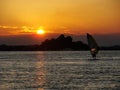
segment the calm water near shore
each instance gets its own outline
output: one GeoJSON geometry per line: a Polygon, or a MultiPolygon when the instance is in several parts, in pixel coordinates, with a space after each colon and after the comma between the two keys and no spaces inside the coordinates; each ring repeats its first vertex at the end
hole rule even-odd
{"type": "Polygon", "coordinates": [[[92,60],[90,53],[91,52],[85,51],[44,51],[24,52],[17,52],[11,51],[9,52],[0,52],[0,90],[120,90],[120,51],[100,51],[97,57],[97,60],[92,60]]]}

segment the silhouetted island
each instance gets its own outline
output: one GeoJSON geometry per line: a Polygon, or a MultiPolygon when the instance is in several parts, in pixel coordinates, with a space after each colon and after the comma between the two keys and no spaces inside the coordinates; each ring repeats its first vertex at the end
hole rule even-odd
{"type": "Polygon", "coordinates": [[[49,40],[48,39],[41,43],[40,48],[40,50],[88,50],[88,45],[82,42],[83,41],[78,41],[74,42],[72,41],[72,37],[70,36],[65,37],[62,33],[60,36],[55,39],[53,38],[49,40]]]}
{"type": "MultiPolygon", "coordinates": [[[[67,36],[65,37],[62,33],[59,37],[50,39],[47,39],[44,41],[39,45],[15,45],[17,46],[11,45],[13,46],[2,44],[4,45],[0,45],[0,51],[65,51],[72,50],[70,51],[75,50],[77,51],[78,49],[79,51],[82,50],[89,50],[89,49],[88,45],[84,43],[81,41],[73,41],[72,37],[71,36],[67,36]]],[[[120,50],[120,46],[113,46],[111,47],[100,47],[101,50],[120,50]]]]}
{"type": "Polygon", "coordinates": [[[19,45],[15,46],[3,45],[5,44],[1,45],[0,46],[0,51],[41,51],[39,50],[44,51],[52,51],[67,50],[88,50],[88,45],[82,42],[83,41],[79,41],[73,42],[73,40],[71,36],[69,36],[65,37],[62,33],[59,37],[50,39],[47,39],[44,41],[39,45],[19,45]]]}

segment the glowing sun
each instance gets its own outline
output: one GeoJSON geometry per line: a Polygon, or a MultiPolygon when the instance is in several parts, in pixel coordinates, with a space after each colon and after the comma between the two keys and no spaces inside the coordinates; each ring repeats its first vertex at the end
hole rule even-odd
{"type": "Polygon", "coordinates": [[[41,29],[39,30],[37,30],[37,34],[45,34],[45,30],[41,29]]]}

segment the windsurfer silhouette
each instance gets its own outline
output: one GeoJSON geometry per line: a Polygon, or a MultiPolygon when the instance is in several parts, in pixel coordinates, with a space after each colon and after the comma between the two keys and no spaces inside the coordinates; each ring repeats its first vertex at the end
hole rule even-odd
{"type": "Polygon", "coordinates": [[[96,59],[96,54],[98,53],[99,49],[98,45],[95,40],[91,35],[87,33],[87,39],[89,48],[90,46],[90,51],[93,58],[94,59],[96,59]]]}
{"type": "Polygon", "coordinates": [[[94,48],[93,49],[92,47],[91,52],[93,59],[96,59],[97,50],[94,48]]]}

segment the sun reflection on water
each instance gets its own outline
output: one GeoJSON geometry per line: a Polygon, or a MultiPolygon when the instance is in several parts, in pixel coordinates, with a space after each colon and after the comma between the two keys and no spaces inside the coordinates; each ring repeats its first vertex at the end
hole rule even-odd
{"type": "Polygon", "coordinates": [[[39,87],[36,89],[40,90],[44,90],[46,81],[46,72],[45,63],[45,59],[44,52],[42,53],[41,51],[40,56],[38,54],[38,60],[40,61],[36,62],[36,69],[37,69],[36,73],[36,77],[35,84],[39,87]]]}

